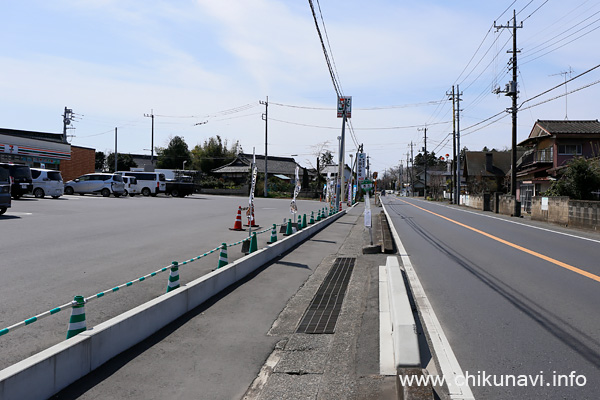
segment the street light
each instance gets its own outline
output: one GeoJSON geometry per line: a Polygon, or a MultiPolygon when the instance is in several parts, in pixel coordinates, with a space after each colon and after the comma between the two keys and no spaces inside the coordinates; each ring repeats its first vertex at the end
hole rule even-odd
{"type": "Polygon", "coordinates": [[[187,162],[187,160],[184,160],[183,163],[183,168],[181,169],[185,170],[185,165],[187,162]]]}

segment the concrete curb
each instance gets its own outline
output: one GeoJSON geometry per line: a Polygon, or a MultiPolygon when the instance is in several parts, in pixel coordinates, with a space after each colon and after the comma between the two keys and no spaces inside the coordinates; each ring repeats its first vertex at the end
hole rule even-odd
{"type": "Polygon", "coordinates": [[[270,245],[174,290],[118,316],[72,338],[67,340],[0,371],[0,399],[33,399],[48,398],[84,376],[114,357],[145,339],[157,331],[262,266],[301,243],[346,214],[345,210],[307,227],[270,245]]]}
{"type": "Polygon", "coordinates": [[[388,296],[390,304],[389,308],[392,327],[392,333],[394,352],[394,361],[396,369],[400,368],[415,367],[421,367],[420,355],[418,339],[415,322],[407,291],[397,257],[393,256],[388,256],[386,262],[388,289],[388,296]]]}

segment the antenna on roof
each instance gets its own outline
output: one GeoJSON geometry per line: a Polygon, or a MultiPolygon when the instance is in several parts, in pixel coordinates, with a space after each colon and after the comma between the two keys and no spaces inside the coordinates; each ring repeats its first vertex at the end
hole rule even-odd
{"type": "Polygon", "coordinates": [[[556,74],[549,75],[549,76],[553,76],[564,75],[565,83],[565,121],[568,120],[567,111],[567,105],[568,107],[567,99],[568,95],[567,88],[567,75],[569,75],[569,79],[571,77],[573,72],[574,72],[571,67],[570,65],[568,71],[563,71],[556,74]]]}

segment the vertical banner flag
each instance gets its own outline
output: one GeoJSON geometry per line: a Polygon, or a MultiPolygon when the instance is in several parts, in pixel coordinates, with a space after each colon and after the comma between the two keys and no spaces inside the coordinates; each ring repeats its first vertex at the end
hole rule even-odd
{"type": "Polygon", "coordinates": [[[334,201],[333,196],[333,180],[328,180],[327,185],[327,189],[326,202],[328,205],[328,207],[331,207],[331,203],[334,201]]]}
{"type": "Polygon", "coordinates": [[[357,161],[358,177],[358,182],[361,183],[366,179],[366,153],[358,153],[357,161]]]}
{"type": "Polygon", "coordinates": [[[252,175],[251,188],[249,200],[249,206],[247,211],[247,215],[249,223],[250,226],[252,224],[250,223],[253,219],[253,212],[254,204],[253,206],[254,199],[254,195],[257,177],[257,169],[255,160],[255,156],[253,156],[252,171],[252,175]]]}
{"type": "Polygon", "coordinates": [[[297,212],[296,198],[301,188],[301,184],[299,178],[299,167],[300,166],[296,165],[295,174],[295,186],[294,190],[293,199],[290,206],[291,213],[294,214],[297,212]]]}

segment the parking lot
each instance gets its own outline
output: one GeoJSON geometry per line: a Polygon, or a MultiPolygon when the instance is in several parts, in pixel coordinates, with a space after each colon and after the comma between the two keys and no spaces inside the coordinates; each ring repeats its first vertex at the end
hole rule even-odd
{"type": "MultiPolygon", "coordinates": [[[[12,208],[4,215],[0,216],[0,236],[3,242],[0,248],[0,301],[2,305],[0,316],[0,329],[71,301],[75,295],[90,296],[153,272],[176,261],[180,262],[193,258],[219,246],[222,242],[233,243],[248,236],[248,232],[231,231],[239,206],[247,206],[249,199],[240,197],[210,196],[196,194],[185,198],[176,198],[159,195],[155,197],[103,197],[99,195],[66,195],[56,199],[27,196],[13,202],[12,208]]],[[[70,311],[64,311],[0,337],[1,369],[65,339],[70,311]]],[[[168,274],[161,274],[89,303],[86,307],[86,319],[89,328],[162,294],[166,290],[168,274]]],[[[256,220],[263,230],[290,217],[290,199],[259,199],[255,200],[256,220]]],[[[182,285],[203,275],[216,267],[218,254],[214,254],[179,268],[182,285]]],[[[324,203],[312,201],[298,201],[299,213],[309,213],[323,208],[324,203]]],[[[243,256],[239,245],[229,249],[229,261],[243,256]]],[[[259,235],[258,248],[264,246],[271,236],[270,232],[259,235]]]]}

